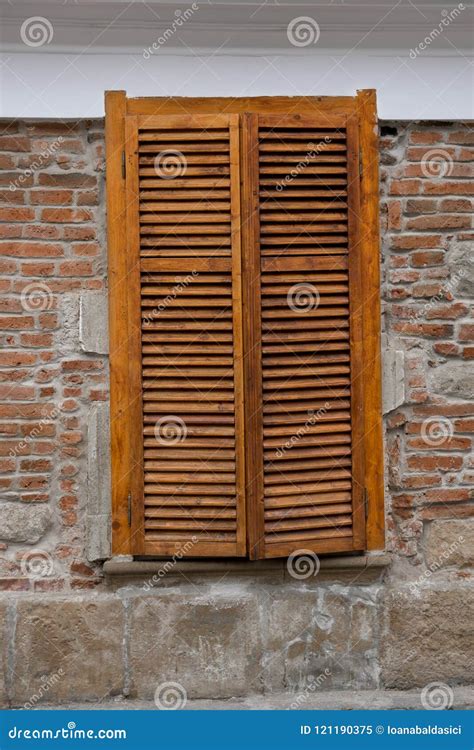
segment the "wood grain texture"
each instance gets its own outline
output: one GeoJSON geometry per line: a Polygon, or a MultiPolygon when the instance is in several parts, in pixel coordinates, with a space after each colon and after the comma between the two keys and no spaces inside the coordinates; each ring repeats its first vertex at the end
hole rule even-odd
{"type": "Polygon", "coordinates": [[[244,114],[242,120],[242,216],[244,303],[245,381],[246,468],[246,484],[248,552],[250,559],[257,559],[263,555],[264,550],[263,475],[263,409],[261,351],[260,280],[259,210],[258,187],[258,117],[254,114],[244,114]]]}
{"type": "Polygon", "coordinates": [[[375,90],[361,90],[357,96],[357,115],[359,122],[361,170],[361,232],[364,293],[365,309],[371,313],[364,315],[364,364],[365,382],[370,385],[365,392],[364,420],[365,428],[366,482],[368,506],[366,546],[368,550],[384,549],[384,475],[383,442],[381,361],[380,260],[379,219],[378,127],[375,90]]]}
{"type": "Polygon", "coordinates": [[[128,321],[128,336],[127,347],[129,374],[128,380],[129,390],[129,411],[128,434],[130,446],[130,477],[129,475],[131,552],[138,555],[144,554],[144,503],[143,470],[142,401],[141,313],[140,309],[141,295],[140,260],[139,202],[138,145],[138,130],[137,117],[126,116],[125,121],[125,166],[126,172],[125,189],[126,211],[126,241],[128,321]]]}
{"type": "Polygon", "coordinates": [[[108,257],[109,295],[110,398],[112,506],[112,553],[118,555],[131,554],[130,528],[128,522],[128,499],[131,462],[128,426],[129,422],[129,376],[127,343],[129,339],[126,239],[124,228],[126,217],[125,192],[122,171],[122,156],[125,146],[125,132],[126,96],[124,91],[106,92],[105,101],[106,123],[105,128],[106,150],[108,257]]]}
{"type": "Polygon", "coordinates": [[[107,208],[109,250],[112,483],[112,542],[114,554],[173,555],[179,545],[189,543],[190,556],[281,556],[306,546],[319,552],[384,548],[383,465],[381,401],[377,123],[375,91],[363,90],[355,97],[148,98],[127,99],[124,92],[106,92],[107,208]],[[152,420],[158,412],[185,416],[189,424],[185,445],[156,446],[152,420]],[[303,321],[279,303],[297,283],[317,284],[321,302],[303,321]],[[292,481],[285,484],[274,459],[276,450],[300,425],[309,404],[325,412],[283,459],[292,481]],[[156,154],[174,148],[186,155],[186,171],[176,179],[161,179],[155,168],[156,154]],[[169,300],[177,279],[184,280],[192,267],[200,281],[189,285],[181,303],[169,300]],[[140,333],[141,321],[164,295],[168,300],[165,310],[140,333]],[[127,196],[121,168],[127,119],[127,196]],[[317,140],[319,148],[301,170],[301,158],[317,140]],[[278,185],[292,169],[299,173],[281,192],[278,185]],[[195,541],[203,522],[208,524],[210,537],[195,541]],[[133,499],[132,528],[128,524],[128,492],[133,499]],[[169,495],[170,485],[180,482],[178,496],[169,495]],[[147,384],[142,402],[142,376],[147,384]],[[364,495],[369,501],[366,521],[364,495]]]}

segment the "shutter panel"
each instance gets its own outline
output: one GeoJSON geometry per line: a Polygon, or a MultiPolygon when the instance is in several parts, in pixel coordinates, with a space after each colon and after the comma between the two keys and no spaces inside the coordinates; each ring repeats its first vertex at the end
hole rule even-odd
{"type": "Polygon", "coordinates": [[[362,315],[359,219],[358,123],[354,117],[318,115],[310,117],[248,114],[244,118],[244,206],[244,282],[247,310],[254,310],[259,324],[246,327],[246,380],[249,385],[246,432],[248,437],[249,551],[252,558],[284,556],[302,548],[317,553],[363,549],[365,541],[362,361],[362,315]]]}
{"type": "Polygon", "coordinates": [[[127,173],[127,220],[130,284],[131,329],[140,331],[137,337],[139,350],[132,365],[137,408],[133,438],[140,470],[136,472],[133,512],[133,550],[134,554],[196,556],[235,556],[245,554],[245,537],[240,224],[239,115],[166,115],[126,117],[127,173]]]}

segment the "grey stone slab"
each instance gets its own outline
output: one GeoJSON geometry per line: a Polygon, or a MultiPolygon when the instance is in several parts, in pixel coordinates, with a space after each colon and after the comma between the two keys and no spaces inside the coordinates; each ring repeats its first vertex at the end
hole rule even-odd
{"type": "Polygon", "coordinates": [[[382,684],[388,688],[406,689],[441,681],[450,685],[469,684],[472,679],[472,666],[474,662],[474,588],[464,585],[450,588],[419,588],[414,592],[408,587],[386,591],[384,599],[385,617],[385,627],[381,652],[382,684]]]}
{"type": "Polygon", "coordinates": [[[107,354],[109,346],[108,333],[108,300],[106,292],[86,291],[81,293],[80,298],[79,335],[80,347],[84,352],[102,354],[107,354]]]}
{"type": "Polygon", "coordinates": [[[90,596],[73,599],[31,598],[19,600],[17,604],[16,646],[13,693],[15,703],[32,705],[87,700],[99,700],[122,693],[123,687],[123,606],[120,600],[109,597],[90,596]]]}
{"type": "Polygon", "coordinates": [[[188,696],[201,698],[238,696],[260,691],[261,647],[256,597],[250,593],[229,587],[228,593],[214,593],[196,594],[183,591],[178,594],[162,593],[131,599],[130,656],[132,694],[140,698],[152,699],[156,690],[170,682],[180,684],[188,696]]]}
{"type": "Polygon", "coordinates": [[[30,544],[35,544],[42,538],[48,529],[51,523],[51,514],[49,508],[39,504],[26,505],[16,502],[0,503],[0,540],[8,542],[22,542],[30,544]]]}

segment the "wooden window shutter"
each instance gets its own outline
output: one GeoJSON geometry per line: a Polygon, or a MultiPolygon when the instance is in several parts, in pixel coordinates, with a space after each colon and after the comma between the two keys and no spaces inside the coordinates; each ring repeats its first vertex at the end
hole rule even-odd
{"type": "Polygon", "coordinates": [[[312,117],[250,114],[245,116],[243,140],[248,203],[245,207],[245,288],[254,319],[247,328],[247,379],[252,407],[247,414],[248,458],[256,468],[248,478],[249,550],[251,558],[286,556],[299,549],[326,552],[361,550],[365,548],[362,316],[361,254],[359,250],[359,168],[358,125],[356,117],[320,115],[312,117]]]}
{"type": "Polygon", "coordinates": [[[136,398],[133,445],[137,467],[144,463],[133,492],[140,501],[135,507],[132,550],[138,554],[172,555],[178,552],[192,556],[236,556],[246,554],[244,490],[243,415],[239,143],[239,115],[178,115],[174,116],[130,116],[126,118],[126,193],[130,288],[129,303],[132,330],[136,329],[136,356],[131,363],[131,381],[142,398],[136,398]]]}
{"type": "Polygon", "coordinates": [[[128,99],[124,92],[108,92],[106,99],[107,193],[109,261],[112,483],[112,546],[114,555],[272,558],[308,549],[317,554],[382,549],[384,538],[382,422],[381,411],[377,145],[375,91],[361,91],[354,97],[165,99],[128,99]]]}

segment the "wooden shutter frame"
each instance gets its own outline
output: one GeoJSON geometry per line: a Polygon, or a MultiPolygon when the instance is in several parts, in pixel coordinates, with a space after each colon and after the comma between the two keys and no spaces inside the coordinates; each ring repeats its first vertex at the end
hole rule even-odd
{"type": "MultiPolygon", "coordinates": [[[[364,300],[362,319],[365,382],[371,383],[363,395],[365,471],[366,535],[365,549],[369,550],[384,549],[383,459],[380,338],[380,272],[379,239],[378,150],[376,99],[375,90],[362,90],[354,97],[261,97],[236,99],[228,98],[127,98],[125,91],[109,91],[105,95],[106,127],[107,212],[109,272],[109,309],[112,495],[112,554],[117,555],[137,554],[136,536],[141,530],[136,520],[140,501],[140,446],[131,435],[136,435],[137,383],[133,363],[136,352],[134,312],[129,295],[127,241],[124,225],[127,213],[124,173],[127,166],[124,160],[126,136],[125,121],[127,117],[163,114],[195,114],[244,113],[313,115],[324,113],[357,118],[359,136],[360,204],[360,262],[363,268],[362,281],[362,296],[364,300]],[[134,508],[130,507],[131,500],[138,505],[134,508]]],[[[249,209],[251,199],[248,182],[243,176],[242,222],[249,209]]],[[[244,310],[248,336],[252,301],[244,296],[244,310]]]]}

